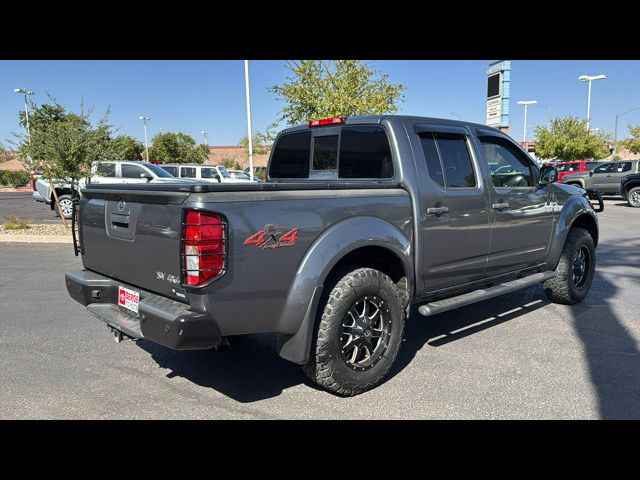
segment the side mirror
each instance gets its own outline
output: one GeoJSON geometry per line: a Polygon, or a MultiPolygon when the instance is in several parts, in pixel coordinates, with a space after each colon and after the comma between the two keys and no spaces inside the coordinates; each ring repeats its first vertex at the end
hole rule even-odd
{"type": "Polygon", "coordinates": [[[147,180],[147,182],[153,180],[153,176],[151,174],[147,173],[141,173],[140,176],[140,178],[143,178],[147,180]]]}
{"type": "Polygon", "coordinates": [[[589,171],[589,175],[591,178],[594,174],[594,173],[591,169],[591,171],[589,171]]]}
{"type": "Polygon", "coordinates": [[[558,171],[554,166],[550,165],[545,165],[540,170],[540,174],[538,184],[541,185],[545,185],[556,182],[558,178],[558,171]]]}

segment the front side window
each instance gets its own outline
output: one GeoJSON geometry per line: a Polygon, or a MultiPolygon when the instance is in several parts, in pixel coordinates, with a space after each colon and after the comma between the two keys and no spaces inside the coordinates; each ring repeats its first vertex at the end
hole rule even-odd
{"type": "Polygon", "coordinates": [[[613,172],[614,164],[610,163],[611,164],[604,164],[597,167],[593,170],[594,174],[600,174],[611,173],[613,172]]]}
{"type": "Polygon", "coordinates": [[[162,169],[169,174],[175,177],[178,173],[178,168],[174,166],[162,166],[161,169],[162,169]]]}
{"type": "Polygon", "coordinates": [[[181,167],[180,170],[180,177],[185,178],[196,178],[196,168],[194,167],[181,167]]]}
{"type": "Polygon", "coordinates": [[[490,164],[498,166],[491,171],[494,186],[499,187],[530,187],[534,186],[533,166],[525,156],[520,152],[507,140],[502,138],[489,136],[484,136],[479,138],[483,148],[486,161],[490,164]]]}
{"type": "Polygon", "coordinates": [[[148,172],[140,166],[127,164],[122,164],[121,166],[122,178],[141,178],[142,174],[148,175],[148,172]]]}
{"type": "Polygon", "coordinates": [[[224,166],[219,166],[218,168],[220,173],[223,178],[230,178],[230,174],[229,173],[224,166]]]}

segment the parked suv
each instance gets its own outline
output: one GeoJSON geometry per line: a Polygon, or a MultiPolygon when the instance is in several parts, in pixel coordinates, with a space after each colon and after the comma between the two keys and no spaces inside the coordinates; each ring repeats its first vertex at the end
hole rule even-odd
{"type": "Polygon", "coordinates": [[[432,118],[404,116],[367,116],[321,120],[283,130],[276,138],[268,166],[268,183],[156,185],[151,193],[128,185],[111,186],[91,185],[83,190],[79,206],[79,243],[73,246],[82,256],[84,270],[65,273],[67,292],[110,328],[117,339],[142,338],[176,350],[218,348],[233,335],[276,332],[279,356],[301,365],[309,377],[323,387],[341,395],[356,395],[381,383],[395,362],[404,334],[405,319],[414,303],[424,322],[439,313],[541,283],[551,301],[575,305],[586,297],[595,273],[599,222],[584,190],[554,182],[558,172],[552,167],[539,168],[526,152],[507,135],[486,125],[432,118]]]}
{"type": "Polygon", "coordinates": [[[241,183],[250,182],[250,179],[233,178],[224,166],[207,165],[197,164],[161,164],[160,167],[175,177],[201,180],[206,182],[229,183],[241,183]]]}
{"type": "Polygon", "coordinates": [[[558,172],[558,178],[557,182],[561,183],[563,178],[567,175],[573,173],[578,173],[592,170],[593,169],[598,166],[602,162],[596,161],[571,161],[569,162],[563,162],[554,164],[554,166],[558,172]]]}
{"type": "MultiPolygon", "coordinates": [[[[90,184],[137,184],[156,183],[170,179],[175,180],[172,175],[161,169],[156,165],[149,163],[137,161],[115,161],[105,160],[92,164],[90,184]]],[[[64,218],[70,219],[72,214],[72,201],[74,194],[71,184],[65,182],[55,182],[54,186],[64,218]]],[[[36,201],[46,203],[55,212],[55,200],[49,180],[39,176],[35,183],[33,197],[36,201]]],[[[80,188],[86,182],[83,178],[80,182],[80,188]]]]}
{"type": "Polygon", "coordinates": [[[602,194],[613,195],[618,195],[622,177],[632,173],[637,173],[639,169],[640,160],[623,160],[621,161],[603,161],[592,170],[578,173],[568,173],[562,178],[562,183],[572,185],[578,186],[585,189],[598,189],[602,194]]]}
{"type": "Polygon", "coordinates": [[[640,208],[640,173],[637,173],[628,175],[622,178],[620,186],[620,193],[627,201],[629,205],[636,208],[640,208]]]}

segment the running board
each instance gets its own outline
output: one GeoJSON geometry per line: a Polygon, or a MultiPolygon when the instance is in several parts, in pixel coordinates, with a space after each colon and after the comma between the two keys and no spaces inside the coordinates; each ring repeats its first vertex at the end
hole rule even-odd
{"type": "Polygon", "coordinates": [[[556,271],[548,271],[537,273],[521,278],[493,286],[486,289],[481,289],[457,296],[425,304],[418,308],[418,312],[424,316],[431,316],[446,311],[471,304],[505,294],[543,282],[556,276],[556,271]]]}

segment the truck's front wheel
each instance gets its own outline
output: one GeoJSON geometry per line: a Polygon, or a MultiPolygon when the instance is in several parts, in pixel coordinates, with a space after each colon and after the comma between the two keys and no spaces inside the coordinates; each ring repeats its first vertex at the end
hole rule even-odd
{"type": "Polygon", "coordinates": [[[630,190],[627,194],[627,201],[630,207],[640,208],[640,187],[635,187],[630,190]]]}
{"type": "Polygon", "coordinates": [[[325,301],[314,340],[310,361],[304,368],[308,376],[324,388],[344,396],[353,396],[370,389],[381,383],[396,359],[403,336],[405,314],[397,287],[389,277],[380,271],[369,268],[360,268],[349,273],[340,279],[333,287],[325,301]]]}

